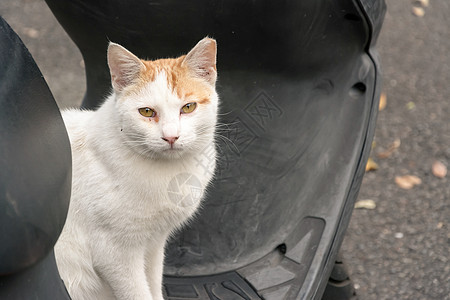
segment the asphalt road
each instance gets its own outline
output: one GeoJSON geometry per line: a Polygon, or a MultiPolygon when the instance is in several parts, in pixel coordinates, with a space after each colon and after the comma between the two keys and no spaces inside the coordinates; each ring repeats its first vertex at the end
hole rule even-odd
{"type": "Polygon", "coordinates": [[[382,61],[384,87],[387,97],[387,106],[379,114],[372,158],[379,164],[378,170],[366,174],[359,196],[359,200],[372,199],[377,206],[374,210],[355,209],[343,247],[360,299],[450,299],[450,185],[449,174],[444,178],[436,178],[431,171],[433,161],[440,161],[450,168],[450,2],[446,0],[431,0],[422,18],[412,13],[412,0],[388,0],[388,10],[378,44],[378,48],[382,61]],[[423,183],[409,190],[401,189],[395,182],[395,177],[409,174],[418,176],[423,183]],[[396,139],[400,139],[401,145],[389,158],[381,159],[378,154],[385,151],[396,139]]]}
{"type": "MultiPolygon", "coordinates": [[[[450,2],[446,0],[430,0],[429,6],[423,8],[424,16],[412,14],[413,0],[387,0],[388,10],[378,46],[383,65],[384,89],[387,96],[387,106],[379,115],[374,147],[372,156],[379,166],[378,170],[366,174],[360,194],[359,200],[373,199],[376,209],[355,209],[343,248],[359,298],[363,300],[402,299],[450,299],[450,233],[449,229],[450,213],[450,175],[440,179],[432,174],[431,167],[434,161],[440,161],[450,169],[450,2]],[[402,189],[395,182],[395,176],[416,175],[423,182],[409,190],[402,189]],[[386,158],[377,157],[397,140],[401,140],[400,146],[386,158]]],[[[20,36],[36,60],[60,107],[76,106],[81,103],[85,83],[82,57],[53,16],[43,0],[1,0],[0,13],[20,36]]]]}

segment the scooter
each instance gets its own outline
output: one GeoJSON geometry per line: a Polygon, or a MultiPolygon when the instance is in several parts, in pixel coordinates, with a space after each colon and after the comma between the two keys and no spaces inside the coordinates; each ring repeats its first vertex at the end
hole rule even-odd
{"type": "MultiPolygon", "coordinates": [[[[215,1],[150,1],[90,0],[45,0],[53,13],[80,50],[85,60],[87,87],[82,106],[93,110],[110,90],[110,80],[106,62],[106,50],[109,40],[119,43],[138,56],[152,59],[178,55],[190,49],[195,42],[206,36],[214,37],[219,43],[218,64],[219,74],[218,91],[222,102],[220,123],[228,124],[224,141],[219,141],[218,170],[199,215],[173,238],[167,246],[164,274],[164,295],[167,300],[220,299],[354,299],[354,292],[338,254],[362,180],[374,133],[381,82],[380,64],[375,46],[382,24],[386,8],[383,0],[215,1]]],[[[56,103],[31,55],[13,30],[1,18],[0,28],[0,299],[69,299],[56,267],[53,248],[63,227],[70,199],[71,179],[70,145],[56,103]]]]}

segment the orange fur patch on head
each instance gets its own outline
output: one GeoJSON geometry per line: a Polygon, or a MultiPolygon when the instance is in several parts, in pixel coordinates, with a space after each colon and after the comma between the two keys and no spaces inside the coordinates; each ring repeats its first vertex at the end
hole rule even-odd
{"type": "Polygon", "coordinates": [[[208,98],[201,98],[203,99],[200,99],[196,102],[200,104],[205,104],[210,102],[210,99],[208,98]]]}
{"type": "Polygon", "coordinates": [[[142,60],[146,68],[146,70],[140,74],[140,80],[142,85],[155,80],[156,76],[162,72],[165,73],[168,85],[177,96],[186,103],[191,102],[196,102],[200,104],[206,104],[210,102],[210,97],[213,88],[210,84],[199,78],[186,66],[181,64],[186,56],[182,56],[174,59],[162,59],[151,61],[142,60]]]}

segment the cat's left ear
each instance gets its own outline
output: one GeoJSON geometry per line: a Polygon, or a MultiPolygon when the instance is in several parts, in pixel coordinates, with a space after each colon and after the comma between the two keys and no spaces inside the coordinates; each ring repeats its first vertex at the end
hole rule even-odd
{"type": "Polygon", "coordinates": [[[216,41],[210,38],[205,38],[200,41],[197,44],[185,57],[182,64],[186,64],[197,76],[204,79],[208,82],[213,85],[215,84],[217,78],[216,61],[217,52],[216,41]]]}
{"type": "Polygon", "coordinates": [[[113,87],[116,92],[120,92],[127,86],[134,83],[140,76],[141,72],[145,70],[145,66],[139,58],[126,49],[120,45],[115,43],[110,42],[108,49],[107,56],[108,65],[110,70],[111,78],[111,82],[113,87]]]}

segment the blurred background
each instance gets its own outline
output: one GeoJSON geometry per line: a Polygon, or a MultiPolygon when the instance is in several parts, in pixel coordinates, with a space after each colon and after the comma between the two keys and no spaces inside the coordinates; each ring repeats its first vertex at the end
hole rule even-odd
{"type": "MultiPolygon", "coordinates": [[[[369,165],[342,249],[360,300],[401,299],[450,299],[450,175],[446,173],[450,162],[450,2],[446,0],[386,0],[388,9],[377,47],[382,61],[384,87],[376,133],[369,165]]],[[[2,0],[0,4],[0,14],[20,36],[38,64],[60,108],[80,105],[84,93],[85,85],[83,60],[78,50],[62,29],[43,0],[2,0]]]]}

